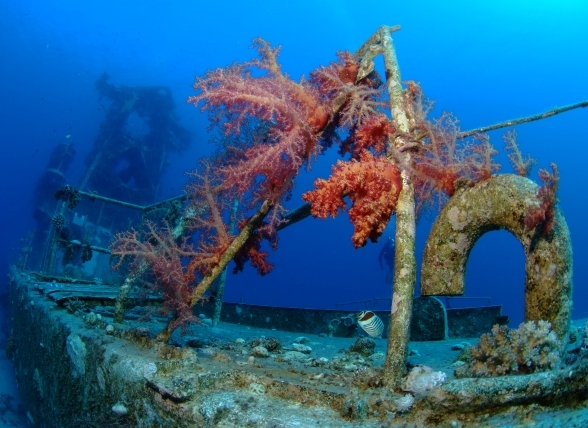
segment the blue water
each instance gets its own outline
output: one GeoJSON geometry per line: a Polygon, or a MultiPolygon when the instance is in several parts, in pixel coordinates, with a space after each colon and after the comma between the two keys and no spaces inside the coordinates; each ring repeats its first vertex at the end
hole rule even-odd
{"type": "MultiPolygon", "coordinates": [[[[588,99],[588,5],[585,1],[401,2],[299,1],[220,2],[103,0],[99,2],[10,0],[0,4],[0,163],[2,196],[0,266],[3,277],[20,250],[20,239],[33,227],[31,196],[53,147],[68,135],[77,152],[67,181],[77,184],[85,168],[84,158],[89,151],[104,116],[93,83],[105,71],[116,86],[163,85],[172,89],[181,123],[194,134],[189,151],[172,157],[159,195],[161,199],[178,195],[186,181],[184,172],[193,168],[198,158],[211,152],[206,116],[184,101],[192,94],[193,79],[209,69],[252,58],[255,53],[248,48],[252,39],[259,36],[282,48],[281,61],[284,70],[296,79],[335,59],[336,51],[357,49],[381,24],[403,26],[393,35],[403,78],[419,81],[428,97],[437,101],[434,116],[448,110],[456,114],[465,130],[540,112],[588,99]]],[[[382,242],[356,250],[351,246],[351,225],[345,215],[333,220],[308,219],[280,233],[279,249],[269,257],[276,267],[272,273],[261,278],[251,269],[227,279],[226,301],[284,306],[332,308],[346,302],[390,297],[391,289],[377,261],[382,242]]],[[[556,161],[561,173],[559,201],[572,235],[574,250],[574,317],[588,317],[587,292],[588,272],[581,266],[588,253],[586,162],[588,158],[588,108],[516,128],[523,152],[532,154],[543,168],[556,161]]],[[[504,231],[486,234],[475,247],[468,265],[466,297],[488,297],[466,304],[501,304],[515,326],[523,319],[524,253],[516,239],[504,231]]],[[[337,157],[334,150],[314,163],[311,171],[300,176],[290,206],[296,208],[316,177],[327,177],[337,157]]],[[[417,254],[419,261],[431,222],[424,220],[418,225],[417,254]]],[[[502,150],[501,130],[489,134],[496,147],[502,150]]],[[[503,154],[499,155],[505,173],[511,170],[503,154]]]]}

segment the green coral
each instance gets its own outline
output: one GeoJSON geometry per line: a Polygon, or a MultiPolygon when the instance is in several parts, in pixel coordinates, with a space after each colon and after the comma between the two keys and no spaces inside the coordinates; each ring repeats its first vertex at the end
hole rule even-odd
{"type": "Polygon", "coordinates": [[[478,344],[469,349],[471,359],[468,363],[457,368],[455,372],[455,377],[486,377],[517,374],[525,374],[553,369],[560,364],[560,343],[549,322],[541,320],[537,322],[531,321],[520,325],[518,329],[510,329],[505,326],[496,325],[492,328],[492,332],[482,335],[478,344]]]}

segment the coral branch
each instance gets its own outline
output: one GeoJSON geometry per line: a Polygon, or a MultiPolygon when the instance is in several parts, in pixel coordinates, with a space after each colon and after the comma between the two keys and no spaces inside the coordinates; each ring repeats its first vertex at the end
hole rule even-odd
{"type": "Polygon", "coordinates": [[[524,159],[517,142],[517,134],[514,129],[505,133],[502,138],[505,143],[505,148],[509,160],[513,168],[519,176],[528,177],[532,167],[537,161],[528,155],[524,159]]]}
{"type": "MultiPolygon", "coordinates": [[[[356,128],[376,115],[382,106],[380,84],[377,74],[373,73],[359,84],[355,83],[359,65],[350,53],[340,53],[338,61],[312,72],[310,80],[293,81],[283,73],[277,60],[280,48],[271,48],[268,43],[260,39],[255,39],[254,46],[259,52],[259,59],[222,69],[210,71],[202,78],[197,79],[194,87],[198,93],[187,101],[195,105],[201,104],[201,110],[209,110],[214,124],[223,124],[225,134],[238,134],[252,120],[269,124],[265,140],[246,149],[240,161],[219,168],[223,188],[235,190],[241,197],[249,196],[249,205],[255,206],[268,199],[273,207],[273,212],[269,218],[270,224],[277,225],[284,210],[280,204],[289,198],[293,182],[301,167],[324,148],[318,144],[322,133],[326,126],[356,128]]],[[[386,130],[381,122],[379,142],[370,143],[366,141],[368,132],[377,133],[377,125],[371,124],[372,131],[364,130],[364,139],[359,142],[364,146],[376,144],[377,149],[381,149],[386,130]]]]}

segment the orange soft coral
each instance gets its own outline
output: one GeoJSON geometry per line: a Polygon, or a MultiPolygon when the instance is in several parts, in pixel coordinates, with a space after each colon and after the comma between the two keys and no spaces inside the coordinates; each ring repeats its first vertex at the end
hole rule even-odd
{"type": "Polygon", "coordinates": [[[351,207],[348,211],[349,218],[354,225],[353,244],[356,248],[362,247],[366,243],[368,238],[375,242],[382,233],[395,209],[401,187],[400,171],[395,164],[385,159],[374,157],[368,150],[363,150],[359,155],[359,160],[352,160],[348,162],[339,161],[333,168],[333,173],[328,180],[318,179],[315,183],[315,189],[302,195],[304,200],[312,204],[311,211],[313,216],[320,218],[337,215],[339,210],[344,211],[346,207],[344,196],[348,196],[352,203],[351,207]]]}

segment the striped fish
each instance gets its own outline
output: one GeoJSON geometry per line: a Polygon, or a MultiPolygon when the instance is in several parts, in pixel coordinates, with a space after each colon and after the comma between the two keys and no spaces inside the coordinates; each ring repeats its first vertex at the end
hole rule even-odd
{"type": "Polygon", "coordinates": [[[361,311],[357,316],[357,322],[362,329],[369,335],[372,337],[381,338],[381,335],[384,329],[384,324],[380,318],[372,311],[361,311]]]}

